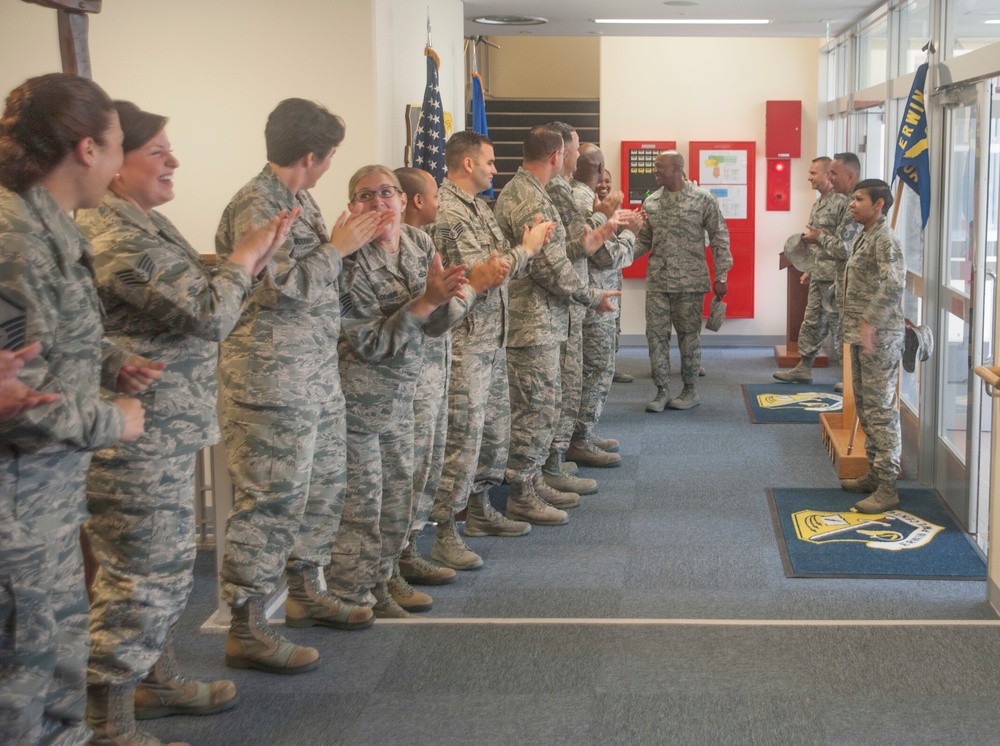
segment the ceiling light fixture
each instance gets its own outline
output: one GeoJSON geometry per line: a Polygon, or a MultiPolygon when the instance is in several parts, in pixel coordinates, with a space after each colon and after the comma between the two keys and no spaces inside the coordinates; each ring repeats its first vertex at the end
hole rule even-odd
{"type": "Polygon", "coordinates": [[[676,25],[760,25],[769,23],[769,19],[593,19],[595,23],[604,24],[653,24],[676,25]]]}
{"type": "Polygon", "coordinates": [[[546,24],[548,19],[540,17],[516,16],[483,16],[473,18],[474,22],[486,25],[511,26],[525,26],[546,24]]]}

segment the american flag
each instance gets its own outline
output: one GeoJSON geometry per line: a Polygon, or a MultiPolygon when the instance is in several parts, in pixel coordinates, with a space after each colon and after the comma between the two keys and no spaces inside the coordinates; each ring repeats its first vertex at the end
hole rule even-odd
{"type": "Polygon", "coordinates": [[[439,59],[436,53],[428,46],[425,50],[427,66],[427,81],[416,132],[413,150],[413,165],[430,173],[440,186],[446,173],[444,159],[444,153],[446,141],[443,109],[441,100],[438,73],[439,59]]]}

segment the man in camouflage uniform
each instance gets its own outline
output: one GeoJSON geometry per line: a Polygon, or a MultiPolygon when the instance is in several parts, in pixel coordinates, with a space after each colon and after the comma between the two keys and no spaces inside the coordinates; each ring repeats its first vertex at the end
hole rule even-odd
{"type": "Polygon", "coordinates": [[[717,201],[710,193],[695,186],[684,178],[684,157],[675,151],[666,151],[656,158],[653,174],[660,188],[644,200],[643,207],[648,221],[637,237],[635,258],[650,252],[646,286],[646,329],[653,380],[657,388],[656,396],[646,406],[647,412],[662,412],[666,407],[683,410],[700,404],[696,388],[701,358],[700,336],[705,293],[713,291],[720,300],[727,292],[727,277],[733,263],[729,247],[729,233],[717,201]],[[681,395],[671,400],[669,390],[671,324],[676,329],[680,351],[683,388],[681,395]],[[705,252],[706,232],[712,249],[715,280],[711,283],[705,252]]]}
{"type": "Polygon", "coordinates": [[[134,441],[142,432],[142,409],[137,400],[101,401],[98,386],[116,389],[116,376],[128,359],[127,352],[102,344],[100,305],[92,280],[91,249],[65,210],[45,187],[37,184],[19,193],[0,186],[0,347],[11,352],[40,341],[43,352],[25,363],[19,374],[24,385],[45,395],[50,401],[0,423],[0,621],[5,627],[0,639],[0,736],[5,743],[86,744],[91,734],[85,723],[88,609],[78,528],[85,518],[85,479],[92,452],[126,438],[134,441]]]}
{"type": "Polygon", "coordinates": [[[232,200],[223,213],[216,239],[217,254],[225,259],[249,226],[267,221],[282,210],[303,209],[286,244],[278,250],[251,294],[239,323],[220,347],[220,417],[235,494],[234,506],[227,523],[226,544],[220,577],[223,597],[233,609],[233,620],[226,642],[226,665],[280,673],[299,673],[317,666],[318,651],[294,644],[269,628],[264,613],[264,599],[276,589],[284,570],[289,585],[285,625],[293,627],[320,625],[343,629],[361,628],[373,622],[371,610],[342,603],[323,588],[319,573],[328,563],[343,508],[346,467],[345,407],[337,363],[340,311],[338,281],[343,257],[355,252],[382,225],[378,215],[342,215],[330,235],[309,190],[326,171],[344,133],[343,122],[317,104],[300,99],[286,99],[270,114],[265,131],[269,162],[232,200]]]}
{"type": "MultiPolygon", "coordinates": [[[[553,489],[585,495],[597,492],[598,486],[596,480],[577,477],[564,471],[561,466],[563,457],[569,448],[580,408],[583,384],[583,324],[587,309],[578,302],[569,305],[569,322],[567,337],[560,350],[562,391],[559,419],[547,459],[542,471],[543,480],[553,489]]],[[[578,133],[569,125],[561,122],[553,122],[546,126],[562,133],[565,150],[562,170],[546,184],[546,191],[562,220],[566,233],[566,253],[573,269],[582,280],[589,282],[588,269],[588,252],[583,249],[583,239],[588,231],[603,224],[609,215],[614,215],[614,209],[608,209],[607,215],[597,211],[598,217],[593,217],[593,203],[586,215],[578,208],[569,182],[577,165],[580,149],[578,133]]],[[[620,456],[590,444],[584,448],[577,447],[573,461],[583,466],[612,467],[620,465],[620,456]]],[[[591,252],[602,249],[602,244],[592,246],[591,252]]]]}
{"type": "Polygon", "coordinates": [[[791,370],[774,372],[774,379],[790,383],[811,383],[813,363],[827,334],[831,335],[834,357],[840,357],[840,340],[839,291],[835,284],[842,276],[857,227],[847,206],[848,199],[859,176],[860,164],[855,154],[840,153],[832,160],[824,158],[814,160],[810,172],[810,183],[821,193],[813,207],[807,229],[802,238],[814,251],[814,266],[808,279],[810,286],[798,343],[800,361],[791,370]],[[819,188],[828,184],[826,192],[819,188]]]}
{"type": "MultiPolygon", "coordinates": [[[[524,163],[498,197],[495,211],[497,222],[509,244],[517,241],[526,227],[534,224],[536,213],[556,224],[552,238],[531,262],[526,275],[510,281],[510,336],[508,342],[508,366],[511,412],[511,438],[506,476],[512,487],[507,516],[542,525],[562,525],[569,519],[563,508],[579,505],[579,494],[555,491],[541,478],[541,468],[549,452],[558,422],[561,394],[560,348],[569,333],[569,306],[574,303],[604,311],[613,310],[609,299],[619,293],[588,288],[587,281],[574,271],[566,255],[566,232],[559,214],[545,190],[546,185],[562,168],[565,150],[562,135],[546,127],[534,127],[524,139],[524,163]]],[[[617,223],[611,221],[584,236],[584,250],[592,250],[612,235],[617,223]]]]}
{"type": "Polygon", "coordinates": [[[884,181],[872,179],[857,183],[850,204],[853,219],[863,228],[856,237],[843,279],[842,332],[845,344],[850,345],[852,379],[858,418],[864,432],[868,471],[861,478],[842,480],[842,487],[849,492],[871,493],[853,507],[856,512],[881,513],[899,504],[896,482],[900,466],[901,440],[897,390],[898,370],[903,351],[905,326],[901,303],[906,273],[904,254],[883,215],[893,204],[890,188],[884,181]]]}
{"type": "MultiPolygon", "coordinates": [[[[614,313],[600,314],[588,308],[583,325],[583,386],[580,405],[567,458],[583,465],[602,465],[593,456],[595,450],[615,454],[619,447],[617,440],[595,437],[594,431],[609,393],[614,373],[618,310],[616,301],[614,313]]],[[[621,268],[631,264],[636,235],[644,221],[640,213],[618,211],[622,227],[617,235],[587,258],[590,286],[602,289],[621,290],[621,268]]],[[[581,145],[579,161],[571,185],[577,208],[589,223],[599,225],[606,221],[606,215],[595,209],[595,189],[604,171],[604,155],[596,145],[585,143],[581,145]]]]}
{"type": "MultiPolygon", "coordinates": [[[[503,481],[510,433],[510,408],[506,349],[508,332],[508,281],[478,297],[469,315],[454,331],[448,398],[447,442],[443,470],[429,518],[437,523],[437,533],[431,557],[450,568],[468,571],[482,566],[482,558],[469,548],[457,531],[454,516],[467,505],[468,509],[464,531],[467,536],[522,536],[532,529],[529,522],[510,520],[499,514],[489,501],[489,490],[503,481]]],[[[488,188],[495,172],[493,145],[487,137],[468,130],[454,134],[447,143],[445,157],[448,173],[440,191],[440,207],[431,234],[446,266],[463,264],[473,266],[497,256],[510,264],[509,276],[520,276],[541,246],[552,224],[536,225],[520,245],[512,248],[502,233],[490,208],[475,195],[488,188]]]]}
{"type": "MultiPolygon", "coordinates": [[[[449,383],[449,369],[452,353],[451,332],[447,331],[439,337],[428,337],[424,343],[423,360],[413,401],[414,423],[413,499],[410,528],[389,587],[399,605],[409,611],[431,603],[430,597],[405,586],[409,582],[427,585],[440,585],[455,582],[456,573],[454,569],[433,564],[420,556],[413,540],[424,528],[441,477],[447,433],[447,402],[449,383]]],[[[394,171],[407,198],[402,218],[405,225],[427,232],[436,218],[439,206],[438,186],[433,176],[423,169],[404,167],[394,171]]]]}

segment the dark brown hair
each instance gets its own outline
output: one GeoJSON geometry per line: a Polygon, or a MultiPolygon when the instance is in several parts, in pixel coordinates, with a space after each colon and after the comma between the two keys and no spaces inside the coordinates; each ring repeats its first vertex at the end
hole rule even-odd
{"type": "Polygon", "coordinates": [[[547,160],[554,152],[562,150],[564,146],[564,142],[562,134],[546,125],[532,127],[525,136],[523,146],[523,159],[527,162],[535,162],[547,160]]]}
{"type": "Polygon", "coordinates": [[[23,191],[54,170],[82,139],[90,137],[104,146],[113,105],[109,97],[98,85],[87,79],[63,73],[53,73],[29,79],[9,94],[0,123],[0,185],[15,191],[23,191]]]}
{"type": "Polygon", "coordinates": [[[114,105],[119,115],[120,122],[124,133],[123,150],[126,154],[144,145],[156,136],[165,126],[167,122],[167,117],[143,111],[134,103],[127,101],[115,101],[114,105]]]}
{"type": "Polygon", "coordinates": [[[344,120],[317,103],[299,98],[290,98],[279,103],[268,117],[265,129],[265,138],[268,161],[281,166],[290,166],[310,152],[320,159],[324,158],[343,141],[346,131],[344,120]]]}
{"type": "Polygon", "coordinates": [[[445,150],[445,162],[449,170],[458,170],[466,157],[476,157],[483,145],[493,145],[490,138],[472,130],[465,130],[453,134],[447,142],[445,150]]]}

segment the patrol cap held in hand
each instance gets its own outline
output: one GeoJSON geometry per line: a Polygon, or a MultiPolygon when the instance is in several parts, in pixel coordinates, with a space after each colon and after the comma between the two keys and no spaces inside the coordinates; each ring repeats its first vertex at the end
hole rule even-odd
{"type": "Polygon", "coordinates": [[[934,346],[933,334],[929,327],[923,325],[915,326],[907,321],[905,332],[904,350],[902,360],[903,367],[906,371],[911,373],[915,371],[916,362],[922,362],[927,360],[933,352],[934,346]]]}
{"type": "Polygon", "coordinates": [[[787,258],[796,269],[804,273],[808,273],[812,271],[814,260],[813,253],[808,246],[802,239],[802,234],[794,234],[786,240],[784,247],[784,252],[787,258]]]}
{"type": "Polygon", "coordinates": [[[717,333],[720,329],[725,318],[726,308],[726,302],[719,300],[718,296],[713,296],[710,306],[710,312],[706,322],[706,328],[717,333]]]}

